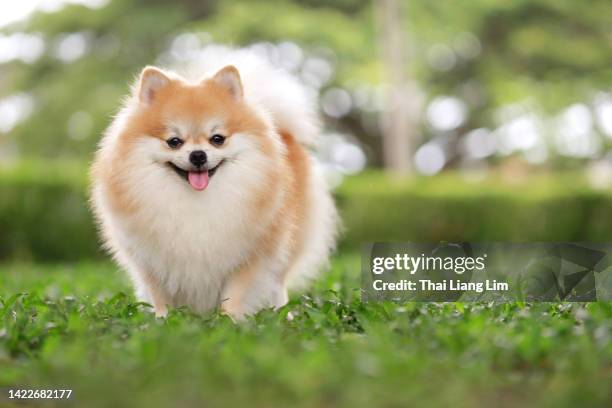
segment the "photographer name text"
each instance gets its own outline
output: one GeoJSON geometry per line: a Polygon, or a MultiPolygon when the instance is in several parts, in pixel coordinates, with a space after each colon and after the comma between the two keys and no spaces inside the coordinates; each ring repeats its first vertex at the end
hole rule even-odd
{"type": "Polygon", "coordinates": [[[466,282],[458,280],[449,279],[438,281],[434,281],[426,279],[422,279],[415,281],[403,279],[395,282],[386,282],[382,280],[374,280],[372,284],[375,291],[464,291],[468,291],[480,293],[487,291],[494,291],[496,292],[509,290],[509,284],[505,282],[499,282],[496,280],[486,280],[482,282],[466,282]]]}

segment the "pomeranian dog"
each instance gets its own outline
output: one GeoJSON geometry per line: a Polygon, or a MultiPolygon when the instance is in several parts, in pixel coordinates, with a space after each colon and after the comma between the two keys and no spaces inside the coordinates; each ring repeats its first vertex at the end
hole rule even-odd
{"type": "Polygon", "coordinates": [[[138,298],[152,305],[157,316],[165,316],[169,307],[186,306],[199,313],[218,308],[237,319],[267,307],[280,307],[288,302],[288,289],[301,286],[325,266],[335,241],[337,216],[334,204],[323,177],[307,148],[315,143],[319,132],[319,122],[314,102],[297,79],[248,50],[233,50],[216,47],[204,52],[195,69],[197,75],[183,75],[153,67],[144,68],[129,97],[101,140],[92,168],[92,205],[107,248],[132,279],[138,298]]]}

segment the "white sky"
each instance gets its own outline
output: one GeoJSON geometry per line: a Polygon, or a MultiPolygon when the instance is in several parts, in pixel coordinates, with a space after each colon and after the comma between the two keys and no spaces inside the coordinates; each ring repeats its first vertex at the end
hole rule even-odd
{"type": "Polygon", "coordinates": [[[34,10],[40,1],[36,0],[21,0],[19,1],[5,1],[0,3],[0,27],[1,27],[24,18],[34,10]]]}
{"type": "Polygon", "coordinates": [[[110,0],[5,0],[0,2],[0,28],[17,21],[21,20],[25,18],[36,9],[48,12],[57,11],[67,3],[82,4],[88,7],[95,8],[100,8],[107,4],[110,0]]]}

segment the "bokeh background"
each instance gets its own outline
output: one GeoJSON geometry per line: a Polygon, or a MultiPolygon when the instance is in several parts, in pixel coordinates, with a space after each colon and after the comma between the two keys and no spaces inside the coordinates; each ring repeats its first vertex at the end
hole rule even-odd
{"type": "Polygon", "coordinates": [[[326,130],[317,154],[336,193],[347,226],[342,245],[356,246],[363,241],[404,239],[429,240],[605,240],[611,238],[606,221],[612,212],[607,192],[612,182],[612,32],[612,3],[605,0],[583,2],[550,0],[444,2],[387,0],[374,1],[358,0],[167,1],[153,0],[24,0],[0,5],[0,257],[64,259],[101,255],[86,205],[87,166],[101,134],[144,64],[174,65],[191,59],[210,43],[249,47],[298,76],[318,99],[326,130]]]}
{"type": "Polygon", "coordinates": [[[447,1],[411,0],[0,0],[0,406],[23,406],[3,399],[8,388],[74,389],[73,406],[100,407],[234,406],[265,407],[425,406],[432,407],[612,407],[612,303],[423,303],[361,302],[360,251],[364,242],[436,242],[440,241],[505,242],[571,241],[612,242],[612,0],[479,0],[447,1]],[[172,309],[167,319],[155,319],[147,305],[137,302],[126,276],[102,250],[87,202],[88,167],[98,140],[142,67],[149,64],[170,65],[188,61],[211,42],[248,47],[297,75],[318,100],[325,125],[321,146],[316,151],[330,183],[345,226],[329,269],[306,293],[294,294],[282,310],[265,310],[238,325],[216,311],[197,317],[184,308],[172,309]]]}

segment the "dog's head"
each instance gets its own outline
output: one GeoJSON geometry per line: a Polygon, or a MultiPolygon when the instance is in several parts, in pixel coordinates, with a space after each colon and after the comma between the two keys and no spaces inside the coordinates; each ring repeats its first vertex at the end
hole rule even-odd
{"type": "Polygon", "coordinates": [[[138,105],[128,123],[127,135],[132,135],[121,142],[139,146],[131,152],[147,165],[160,166],[173,175],[169,182],[180,182],[198,191],[205,190],[213,177],[221,179],[233,172],[244,171],[262,161],[270,154],[274,144],[270,137],[270,125],[244,101],[242,84],[238,70],[233,66],[226,66],[213,76],[195,84],[188,84],[181,79],[154,67],[147,67],[142,71],[138,84],[134,90],[138,105]]]}

